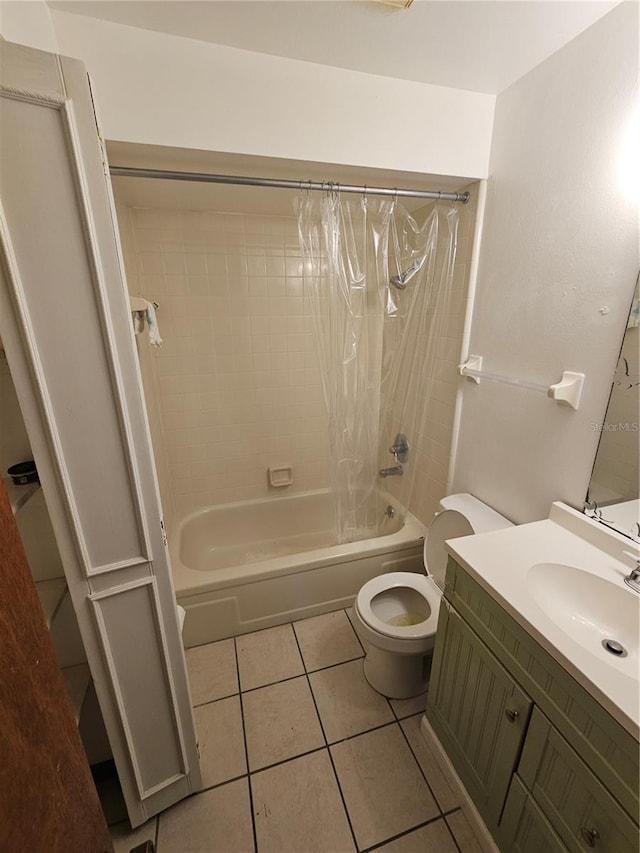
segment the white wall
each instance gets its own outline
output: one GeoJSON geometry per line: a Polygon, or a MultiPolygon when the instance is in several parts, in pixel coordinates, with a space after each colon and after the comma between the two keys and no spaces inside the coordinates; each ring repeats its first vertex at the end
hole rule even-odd
{"type": "Polygon", "coordinates": [[[377,76],[206,43],[55,11],[52,15],[61,53],[79,58],[86,64],[93,82],[107,139],[170,146],[477,178],[486,177],[495,96],[377,76]]]}
{"type": "Polygon", "coordinates": [[[551,501],[562,500],[580,508],[586,492],[599,434],[590,424],[602,422],[638,268],[638,187],[632,197],[632,169],[637,162],[638,142],[626,147],[633,156],[626,166],[620,161],[637,101],[638,49],[638,5],[625,2],[500,95],[497,100],[491,158],[491,172],[470,351],[483,356],[485,370],[548,384],[557,381],[565,369],[586,373],[582,402],[577,413],[533,392],[485,382],[475,386],[466,379],[454,490],[468,490],[518,523],[546,517],[551,501]]]}
{"type": "Polygon", "coordinates": [[[49,9],[44,0],[31,0],[19,2],[15,0],[3,0],[0,4],[0,33],[5,40],[14,42],[35,48],[52,52],[58,52],[58,44],[49,9]]]}

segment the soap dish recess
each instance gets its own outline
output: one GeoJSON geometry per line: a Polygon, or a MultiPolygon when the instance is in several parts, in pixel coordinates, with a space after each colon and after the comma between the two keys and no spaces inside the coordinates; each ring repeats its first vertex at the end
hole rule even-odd
{"type": "Polygon", "coordinates": [[[268,473],[270,486],[278,488],[293,485],[293,479],[292,466],[284,466],[282,467],[268,467],[268,473]]]}

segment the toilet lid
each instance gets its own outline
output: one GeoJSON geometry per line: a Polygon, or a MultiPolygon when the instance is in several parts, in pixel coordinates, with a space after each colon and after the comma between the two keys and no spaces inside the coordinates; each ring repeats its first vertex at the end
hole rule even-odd
{"type": "Polygon", "coordinates": [[[444,586],[448,553],[445,549],[445,541],[474,534],[488,532],[513,526],[512,522],[470,494],[462,493],[447,496],[440,501],[442,511],[436,515],[427,532],[423,548],[423,556],[425,569],[442,590],[444,586]]]}
{"type": "Polygon", "coordinates": [[[474,530],[468,519],[457,510],[443,510],[433,520],[428,530],[423,547],[424,561],[426,571],[434,580],[440,588],[444,588],[448,552],[444,549],[446,540],[473,534],[474,530]]]}

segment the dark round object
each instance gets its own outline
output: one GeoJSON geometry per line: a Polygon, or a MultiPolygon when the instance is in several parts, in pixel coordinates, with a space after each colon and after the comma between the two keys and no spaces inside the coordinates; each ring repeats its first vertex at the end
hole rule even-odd
{"type": "Polygon", "coordinates": [[[603,648],[610,653],[620,657],[627,657],[627,652],[623,645],[616,641],[611,639],[606,639],[602,641],[603,648]]]}
{"type": "Polygon", "coordinates": [[[34,461],[30,460],[13,465],[8,469],[8,473],[15,485],[24,485],[35,482],[38,482],[38,473],[34,461]]]}

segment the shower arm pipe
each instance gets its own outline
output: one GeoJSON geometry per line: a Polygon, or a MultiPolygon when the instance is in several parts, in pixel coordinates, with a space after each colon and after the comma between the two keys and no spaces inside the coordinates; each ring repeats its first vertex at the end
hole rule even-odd
{"type": "Polygon", "coordinates": [[[303,181],[230,175],[118,166],[110,166],[111,177],[132,177],[220,184],[278,188],[298,190],[330,191],[373,195],[392,196],[396,198],[418,198],[457,201],[467,203],[470,196],[469,192],[448,192],[427,190],[378,187],[363,185],[342,184],[334,182],[303,181]]]}

